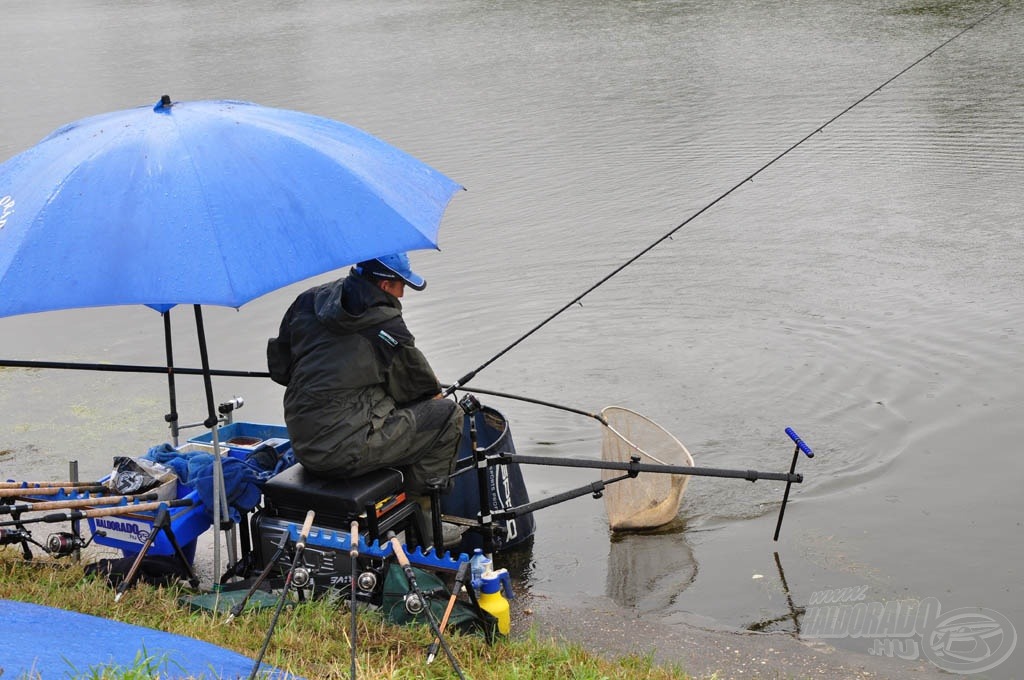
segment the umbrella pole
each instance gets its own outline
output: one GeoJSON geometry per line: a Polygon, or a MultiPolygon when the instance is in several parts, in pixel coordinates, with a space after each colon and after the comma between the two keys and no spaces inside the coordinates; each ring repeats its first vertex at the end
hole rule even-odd
{"type": "MultiPolygon", "coordinates": [[[[211,376],[204,328],[201,309],[201,305],[197,304],[194,307],[207,405],[208,416],[203,424],[211,430],[214,452],[214,482],[213,486],[214,506],[213,510],[215,535],[214,552],[214,590],[219,593],[219,582],[221,571],[220,548],[220,534],[222,521],[228,517],[228,512],[218,431],[219,420],[215,411],[211,376]]],[[[234,563],[234,533],[232,528],[228,543],[229,560],[234,563]]]]}
{"type": "Polygon", "coordinates": [[[163,313],[165,344],[167,363],[167,371],[169,395],[169,413],[165,416],[165,420],[169,423],[173,445],[176,449],[179,444],[179,439],[178,416],[176,408],[176,395],[170,317],[170,309],[163,313]]]}

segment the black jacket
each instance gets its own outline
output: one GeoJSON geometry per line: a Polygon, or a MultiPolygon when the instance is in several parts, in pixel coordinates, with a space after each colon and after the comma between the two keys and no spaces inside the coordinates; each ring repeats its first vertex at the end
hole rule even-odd
{"type": "Polygon", "coordinates": [[[268,365],[272,379],[287,386],[284,398],[285,421],[298,459],[311,470],[333,471],[356,466],[359,460],[374,453],[367,437],[389,420],[386,437],[375,436],[373,446],[408,446],[415,420],[391,417],[399,407],[436,395],[441,387],[425,356],[415,347],[414,338],[402,319],[400,301],[353,271],[345,278],[307,290],[296,298],[283,318],[278,336],[268,342],[268,365]]]}

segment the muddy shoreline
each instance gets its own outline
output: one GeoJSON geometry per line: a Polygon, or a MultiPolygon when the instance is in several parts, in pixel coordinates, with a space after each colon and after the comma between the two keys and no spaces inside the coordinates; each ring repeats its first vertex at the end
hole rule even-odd
{"type": "Polygon", "coordinates": [[[821,680],[860,678],[867,679],[918,680],[954,677],[924,660],[912,661],[861,654],[833,647],[822,641],[803,640],[785,633],[759,633],[720,628],[710,621],[707,626],[677,622],[665,623],[640,616],[606,598],[587,597],[568,603],[563,596],[530,592],[513,603],[513,635],[525,635],[533,631],[540,635],[580,645],[589,652],[608,657],[619,657],[629,654],[649,655],[657,665],[678,667],[694,678],[810,679],[821,680]]]}
{"type": "MultiPolygon", "coordinates": [[[[761,633],[725,628],[713,621],[661,621],[620,606],[609,598],[590,596],[569,597],[564,594],[528,589],[516,589],[516,597],[511,601],[512,637],[518,637],[533,634],[580,646],[591,653],[611,659],[632,654],[649,656],[656,665],[678,667],[696,680],[714,677],[718,680],[736,678],[763,680],[799,679],[816,680],[881,679],[900,680],[948,680],[953,676],[940,670],[925,660],[914,661],[872,656],[834,647],[820,640],[803,640],[786,633],[761,633]]],[[[195,567],[204,584],[212,578],[213,551],[210,536],[204,535],[199,538],[195,567]]]]}

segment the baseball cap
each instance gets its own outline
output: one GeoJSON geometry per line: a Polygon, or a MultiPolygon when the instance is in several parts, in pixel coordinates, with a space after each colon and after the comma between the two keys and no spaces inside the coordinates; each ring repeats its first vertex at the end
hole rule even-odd
{"type": "Polygon", "coordinates": [[[423,290],[426,285],[425,279],[412,271],[408,255],[404,252],[384,256],[371,260],[360,262],[357,266],[357,270],[362,274],[384,279],[396,279],[401,280],[407,285],[416,290],[423,290]]]}

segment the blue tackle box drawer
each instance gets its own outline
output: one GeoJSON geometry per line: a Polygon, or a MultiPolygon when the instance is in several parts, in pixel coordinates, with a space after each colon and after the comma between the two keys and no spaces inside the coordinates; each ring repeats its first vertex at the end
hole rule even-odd
{"type": "MultiPolygon", "coordinates": [[[[88,518],[88,524],[96,544],[118,549],[127,557],[137,555],[154,529],[155,511],[143,511],[131,512],[130,507],[125,507],[123,514],[88,518]]],[[[189,487],[177,482],[177,498],[192,499],[193,505],[170,508],[171,531],[190,563],[194,558],[197,538],[213,524],[196,492],[189,487]]],[[[165,531],[159,530],[147,555],[174,555],[174,549],[165,531]]]]}

